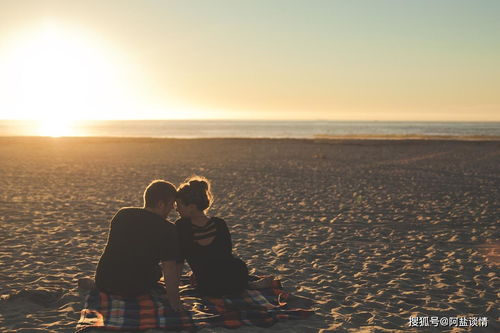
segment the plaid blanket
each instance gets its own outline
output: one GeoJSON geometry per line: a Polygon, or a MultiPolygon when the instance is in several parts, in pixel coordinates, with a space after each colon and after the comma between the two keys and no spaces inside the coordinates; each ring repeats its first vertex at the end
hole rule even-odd
{"type": "Polygon", "coordinates": [[[120,331],[155,329],[180,330],[194,331],[201,328],[219,326],[229,328],[237,328],[243,325],[251,325],[263,327],[268,327],[281,320],[306,318],[314,312],[310,310],[288,308],[286,301],[290,295],[283,290],[279,280],[274,280],[272,288],[253,290],[245,290],[240,296],[222,297],[200,297],[191,285],[182,286],[179,293],[187,311],[174,312],[170,308],[163,288],[154,289],[148,294],[132,298],[127,298],[115,295],[110,295],[93,289],[87,297],[86,303],[77,326],[77,333],[85,332],[94,329],[120,331]]]}

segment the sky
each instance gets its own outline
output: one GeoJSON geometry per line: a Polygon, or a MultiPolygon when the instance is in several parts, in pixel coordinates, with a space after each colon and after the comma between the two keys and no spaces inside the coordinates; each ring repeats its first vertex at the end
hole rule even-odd
{"type": "Polygon", "coordinates": [[[247,119],[429,121],[500,121],[500,1],[422,0],[344,0],[302,0],[192,0],[50,1],[0,0],[0,119],[247,119]]]}

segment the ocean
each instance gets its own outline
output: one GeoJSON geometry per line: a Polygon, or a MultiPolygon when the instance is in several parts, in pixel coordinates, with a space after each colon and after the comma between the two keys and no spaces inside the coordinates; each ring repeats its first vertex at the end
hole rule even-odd
{"type": "Polygon", "coordinates": [[[41,130],[41,126],[37,121],[3,120],[0,123],[0,136],[79,136],[102,137],[141,137],[164,138],[295,138],[314,138],[320,136],[366,135],[383,136],[390,135],[421,136],[500,136],[500,122],[386,122],[372,121],[368,122],[360,121],[248,121],[226,120],[123,120],[101,121],[82,121],[64,125],[55,124],[51,127],[53,131],[41,130]],[[60,126],[68,126],[61,130],[60,126]]]}

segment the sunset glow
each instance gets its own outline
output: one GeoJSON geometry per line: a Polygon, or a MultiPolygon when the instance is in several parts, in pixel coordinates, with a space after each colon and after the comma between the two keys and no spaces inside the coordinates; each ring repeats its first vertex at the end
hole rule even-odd
{"type": "Polygon", "coordinates": [[[39,135],[57,136],[73,135],[71,124],[81,119],[116,119],[121,115],[130,116],[140,109],[132,87],[128,85],[133,78],[131,74],[132,66],[120,63],[120,58],[99,45],[98,40],[93,40],[79,31],[50,22],[44,23],[13,38],[0,59],[1,78],[0,83],[1,106],[3,111],[10,110],[7,118],[36,120],[40,123],[39,135]],[[116,113],[108,112],[113,109],[116,113]]]}
{"type": "Polygon", "coordinates": [[[54,1],[3,2],[0,9],[0,119],[76,120],[81,119],[216,119],[400,121],[500,121],[500,72],[500,50],[499,2],[485,1],[480,3],[447,0],[437,3],[430,1],[399,2],[389,1],[314,1],[208,1],[129,1],[125,7],[122,1],[112,0],[101,2],[52,0],[54,1]]]}

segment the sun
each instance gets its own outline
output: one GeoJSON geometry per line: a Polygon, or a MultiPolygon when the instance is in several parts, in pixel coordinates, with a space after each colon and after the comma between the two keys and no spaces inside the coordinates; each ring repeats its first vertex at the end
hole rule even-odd
{"type": "Polygon", "coordinates": [[[58,120],[43,120],[39,121],[38,128],[38,135],[43,136],[57,137],[68,136],[73,136],[76,134],[73,130],[73,121],[64,119],[58,120]]]}
{"type": "Polygon", "coordinates": [[[123,114],[137,106],[127,82],[133,81],[132,66],[122,59],[119,53],[107,48],[96,38],[92,38],[76,29],[45,21],[43,25],[15,36],[10,44],[5,47],[6,52],[0,51],[0,109],[10,112],[0,111],[5,118],[35,120],[40,122],[39,135],[60,136],[72,135],[72,124],[81,119],[114,119],[117,113],[123,114]]]}

